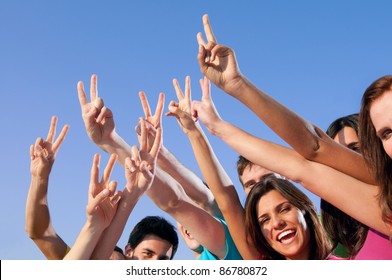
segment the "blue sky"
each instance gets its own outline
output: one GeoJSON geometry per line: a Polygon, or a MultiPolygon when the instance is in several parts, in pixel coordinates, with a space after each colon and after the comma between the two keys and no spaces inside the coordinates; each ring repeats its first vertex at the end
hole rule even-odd
{"type": "MultiPolygon", "coordinates": [[[[198,79],[202,77],[196,58],[198,49],[196,33],[203,30],[201,15],[208,13],[218,42],[234,48],[242,72],[255,84],[283,104],[325,130],[331,121],[341,116],[358,112],[361,96],[368,85],[377,78],[390,73],[391,59],[390,13],[392,5],[389,1],[194,1],[48,1],[1,0],[0,5],[0,91],[2,103],[0,118],[2,155],[0,159],[0,168],[3,181],[0,202],[0,220],[2,227],[0,234],[0,259],[45,259],[24,231],[24,211],[30,180],[29,163],[29,147],[38,136],[46,137],[52,114],[59,117],[58,127],[70,124],[70,130],[54,164],[49,184],[49,202],[54,228],[71,246],[85,221],[85,209],[90,170],[93,154],[100,151],[88,138],[84,128],[75,86],[80,79],[88,86],[91,74],[97,73],[99,81],[99,94],[114,113],[117,130],[130,145],[138,144],[133,129],[139,116],[143,115],[138,96],[139,91],[144,90],[154,108],[159,92],[166,93],[166,106],[175,96],[171,80],[177,77],[183,86],[186,75],[191,75],[193,99],[200,99],[198,79]]],[[[281,140],[252,113],[239,102],[213,86],[212,97],[222,118],[258,136],[283,144],[281,140]]],[[[173,118],[165,117],[164,122],[164,144],[189,168],[200,174],[189,143],[173,118]]],[[[209,135],[210,140],[221,162],[241,193],[235,167],[237,155],[219,140],[209,135]]],[[[143,198],[136,207],[118,244],[124,248],[129,233],[136,222],[146,215],[165,215],[147,198],[143,198]]],[[[193,255],[181,241],[176,259],[193,259],[193,255]]],[[[117,164],[112,176],[122,189],[125,181],[121,166],[117,164]]],[[[106,163],[108,156],[102,153],[102,162],[106,163]]],[[[318,205],[318,198],[310,194],[313,201],[318,205]]]]}

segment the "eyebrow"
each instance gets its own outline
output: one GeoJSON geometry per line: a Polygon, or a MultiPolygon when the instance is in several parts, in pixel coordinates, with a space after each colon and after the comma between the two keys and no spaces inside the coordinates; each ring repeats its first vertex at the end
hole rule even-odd
{"type": "Polygon", "coordinates": [[[352,142],[348,144],[347,147],[348,148],[352,150],[354,149],[352,148],[357,148],[358,145],[359,147],[359,142],[352,142]]]}

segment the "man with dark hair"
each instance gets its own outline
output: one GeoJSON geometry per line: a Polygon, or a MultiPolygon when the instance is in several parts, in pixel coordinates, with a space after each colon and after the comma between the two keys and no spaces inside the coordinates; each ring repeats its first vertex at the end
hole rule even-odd
{"type": "Polygon", "coordinates": [[[240,181],[244,189],[245,195],[247,196],[250,191],[255,184],[263,180],[265,177],[273,172],[259,165],[255,164],[244,157],[240,155],[238,160],[237,163],[237,171],[239,178],[240,181]]]}
{"type": "Polygon", "coordinates": [[[127,259],[142,260],[172,260],[176,252],[178,245],[178,237],[173,225],[163,218],[158,216],[147,216],[136,225],[132,231],[125,249],[125,255],[127,259]]]}

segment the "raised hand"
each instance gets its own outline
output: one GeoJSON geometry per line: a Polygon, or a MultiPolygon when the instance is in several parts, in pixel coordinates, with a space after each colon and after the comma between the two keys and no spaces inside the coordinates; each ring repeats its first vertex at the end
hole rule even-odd
{"type": "Polygon", "coordinates": [[[190,78],[188,75],[185,80],[185,95],[183,92],[177,80],[173,78],[173,85],[175,89],[178,100],[178,102],[172,101],[170,102],[168,107],[169,111],[165,116],[175,116],[180,126],[183,130],[186,135],[191,129],[195,128],[195,124],[196,118],[192,118],[191,103],[191,97],[190,78]]]}
{"type": "Polygon", "coordinates": [[[35,144],[30,146],[30,156],[31,160],[30,169],[32,176],[48,177],[50,173],[56,156],[59,149],[61,145],[64,140],[69,128],[68,124],[64,126],[56,140],[55,139],[57,120],[57,116],[52,116],[50,127],[46,140],[44,140],[40,137],[36,140],[35,144]]]}
{"type": "Polygon", "coordinates": [[[78,96],[81,108],[83,120],[85,125],[87,134],[90,138],[95,144],[100,145],[111,141],[111,137],[115,130],[115,125],[113,117],[111,110],[104,106],[104,103],[102,99],[98,97],[97,81],[97,77],[95,74],[91,76],[90,95],[90,102],[88,102],[85,92],[83,83],[79,81],[77,86],[78,92],[78,96]]]}
{"type": "Polygon", "coordinates": [[[102,176],[101,180],[99,180],[99,170],[100,156],[99,154],[95,154],[91,171],[90,183],[89,188],[88,203],[86,209],[87,217],[87,221],[94,225],[99,227],[102,229],[106,228],[110,223],[115,215],[119,201],[121,197],[121,192],[115,193],[117,185],[116,181],[110,181],[110,176],[118,155],[112,154],[102,176]]]}
{"type": "Polygon", "coordinates": [[[243,78],[238,66],[234,51],[231,48],[218,44],[211,27],[209,20],[208,15],[203,15],[203,21],[204,29],[207,41],[206,43],[200,31],[197,35],[197,40],[199,45],[198,60],[201,72],[217,86],[226,92],[232,95],[236,93],[243,83],[243,78]]]}
{"type": "Polygon", "coordinates": [[[200,119],[202,123],[206,126],[210,133],[215,134],[214,128],[222,120],[217,111],[213,102],[211,98],[210,89],[210,82],[205,76],[204,79],[200,79],[200,84],[202,91],[202,97],[201,101],[192,101],[192,114],[195,119],[200,119]]]}
{"type": "Polygon", "coordinates": [[[157,128],[154,140],[151,149],[149,148],[148,141],[148,131],[147,127],[148,125],[145,120],[141,119],[140,118],[139,123],[141,134],[139,138],[140,144],[140,151],[137,146],[132,146],[132,154],[131,158],[126,158],[125,163],[125,176],[127,180],[126,188],[131,194],[135,189],[139,191],[144,192],[148,190],[152,183],[155,172],[156,166],[157,157],[161,146],[162,136],[162,128],[157,128]]]}

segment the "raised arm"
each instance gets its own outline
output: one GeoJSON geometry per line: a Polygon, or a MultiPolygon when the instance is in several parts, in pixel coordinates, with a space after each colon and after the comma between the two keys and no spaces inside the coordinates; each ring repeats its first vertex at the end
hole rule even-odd
{"type": "Polygon", "coordinates": [[[95,74],[91,76],[90,89],[90,103],[87,99],[83,84],[80,80],[77,85],[78,95],[80,106],[81,106],[82,116],[88,136],[94,143],[104,151],[110,154],[117,154],[119,163],[124,166],[125,162],[125,158],[131,155],[131,146],[126,143],[120,135],[116,132],[114,119],[112,111],[104,105],[103,99],[98,96],[97,77],[95,74]]]}
{"type": "MultiPolygon", "coordinates": [[[[241,255],[244,259],[257,259],[261,254],[255,250],[253,246],[246,241],[245,222],[244,210],[241,204],[237,193],[232,182],[221,165],[216,156],[201,128],[192,118],[192,114],[190,106],[185,106],[177,102],[172,101],[169,106],[170,115],[176,116],[178,122],[188,137],[192,146],[196,159],[206,182],[212,192],[227,223],[231,235],[241,255]]],[[[185,98],[190,102],[190,79],[186,78],[186,90],[185,97],[179,87],[178,83],[174,83],[176,90],[177,96],[180,102],[185,98]]],[[[209,81],[205,79],[201,81],[202,91],[209,91],[209,81]]]]}
{"type": "Polygon", "coordinates": [[[121,197],[121,192],[115,192],[117,183],[114,181],[109,182],[111,172],[117,158],[117,155],[111,155],[101,180],[99,182],[99,167],[100,157],[98,153],[94,157],[91,173],[86,211],[87,217],[86,222],[71,249],[64,259],[71,260],[85,260],[90,259],[92,253],[103,231],[111,222],[116,212],[119,201],[121,197]]]}
{"type": "MultiPolygon", "coordinates": [[[[133,146],[131,149],[132,151],[130,157],[126,157],[124,166],[127,183],[122,195],[116,214],[111,224],[103,233],[100,240],[93,253],[92,258],[95,259],[109,259],[109,258],[122,234],[128,219],[133,209],[140,198],[151,186],[155,173],[157,156],[161,145],[161,129],[159,128],[156,134],[155,140],[150,151],[146,151],[146,144],[140,145],[140,153],[137,146],[133,146]]],[[[142,130],[141,135],[143,143],[146,143],[147,134],[146,130],[146,126],[141,119],[142,125],[142,130]]]]}
{"type": "MultiPolygon", "coordinates": [[[[225,231],[221,222],[216,219],[193,201],[184,190],[181,184],[176,180],[178,176],[183,183],[194,184],[191,178],[187,180],[185,177],[190,174],[195,175],[184,168],[179,168],[172,163],[166,163],[166,165],[171,172],[172,176],[158,167],[153,184],[149,191],[146,193],[153,202],[162,210],[170,215],[191,233],[194,238],[204,247],[220,259],[223,259],[226,255],[226,246],[225,231]],[[188,172],[184,174],[175,174],[179,170],[188,172]]],[[[163,100],[159,98],[155,118],[151,114],[149,104],[145,94],[141,92],[140,97],[145,115],[151,130],[161,126],[161,121],[163,106],[163,100]]],[[[143,139],[143,137],[139,137],[140,145],[148,147],[148,139],[143,139]]],[[[200,179],[198,180],[203,184],[202,188],[206,188],[200,179]]],[[[189,190],[193,186],[187,186],[189,190]]],[[[153,131],[149,135],[154,135],[153,131]]],[[[168,157],[163,160],[168,160],[168,157]]]]}
{"type": "Polygon", "coordinates": [[[207,39],[207,43],[204,40],[201,33],[198,33],[197,38],[199,45],[198,61],[200,66],[201,72],[217,86],[230,95],[236,98],[250,109],[268,126],[299,153],[307,159],[319,162],[332,167],[365,182],[374,184],[375,182],[361,155],[335,142],[329,137],[319,128],[301,117],[274,99],[258,88],[251,82],[240,72],[234,52],[231,48],[218,44],[213,32],[207,15],[203,15],[203,21],[204,29],[207,39]]]}
{"type": "MultiPolygon", "coordinates": [[[[182,164],[174,155],[171,151],[170,151],[162,144],[160,152],[158,156],[158,166],[176,180],[182,187],[187,195],[188,196],[199,205],[200,205],[214,216],[218,217],[222,217],[222,215],[211,192],[197,175],[182,164]]],[[[156,107],[155,114],[152,115],[148,100],[144,92],[140,92],[139,95],[145,116],[146,120],[155,128],[160,126],[164,103],[164,99],[160,96],[156,107]]],[[[176,79],[173,83],[177,83],[176,79]]]]}
{"type": "Polygon", "coordinates": [[[390,230],[386,224],[381,220],[381,212],[377,197],[378,191],[377,186],[367,184],[323,164],[307,160],[293,150],[259,138],[252,135],[222,120],[216,111],[211,99],[210,95],[203,94],[203,101],[210,106],[204,106],[205,112],[201,114],[200,105],[197,101],[194,106],[198,111],[198,117],[206,126],[213,135],[217,136],[237,152],[256,164],[263,166],[292,180],[299,183],[310,191],[332,204],[357,220],[390,236],[390,230]]]}
{"type": "Polygon", "coordinates": [[[56,232],[51,222],[47,196],[48,188],[49,176],[58,151],[67,133],[69,126],[65,125],[55,141],[57,117],[53,116],[51,120],[50,128],[46,140],[39,137],[34,144],[30,146],[30,152],[31,162],[30,167],[31,177],[31,181],[26,203],[25,224],[25,229],[28,235],[35,243],[47,259],[61,259],[66,255],[67,249],[67,245],[56,232]]]}

